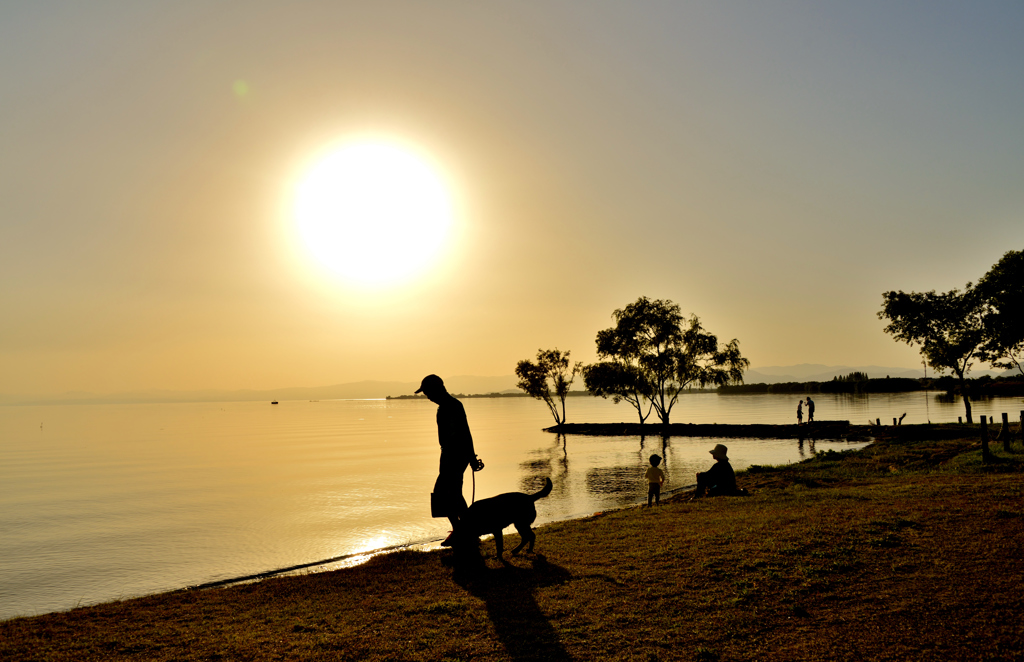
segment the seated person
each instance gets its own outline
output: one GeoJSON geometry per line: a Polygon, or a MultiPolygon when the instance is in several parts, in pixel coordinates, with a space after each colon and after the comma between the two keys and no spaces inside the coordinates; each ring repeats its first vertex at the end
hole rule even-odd
{"type": "Polygon", "coordinates": [[[734,472],[727,458],[727,446],[718,443],[710,452],[716,462],[707,472],[700,472],[696,473],[697,485],[695,497],[745,495],[746,491],[737,489],[734,472]]]}

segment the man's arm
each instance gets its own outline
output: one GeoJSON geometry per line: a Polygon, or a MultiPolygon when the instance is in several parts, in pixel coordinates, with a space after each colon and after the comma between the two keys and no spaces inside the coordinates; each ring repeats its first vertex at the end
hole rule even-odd
{"type": "Polygon", "coordinates": [[[461,413],[462,422],[464,427],[464,432],[469,465],[474,472],[481,471],[484,467],[484,463],[477,457],[471,432],[468,423],[468,419],[465,413],[465,409],[461,402],[459,402],[461,413]]]}
{"type": "Polygon", "coordinates": [[[469,442],[469,456],[470,454],[469,464],[474,472],[480,471],[484,468],[484,464],[476,455],[474,446],[471,434],[468,428],[468,421],[467,424],[467,435],[469,442]]]}

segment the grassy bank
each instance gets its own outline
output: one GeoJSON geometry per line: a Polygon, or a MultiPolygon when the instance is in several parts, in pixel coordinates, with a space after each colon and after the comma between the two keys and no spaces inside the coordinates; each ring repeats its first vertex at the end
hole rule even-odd
{"type": "Polygon", "coordinates": [[[0,623],[0,660],[534,660],[909,660],[1021,659],[1024,655],[1024,568],[1024,479],[1019,441],[1008,454],[994,443],[998,462],[983,466],[972,427],[906,425],[862,452],[821,454],[805,463],[777,469],[754,467],[739,478],[754,496],[687,501],[685,495],[654,509],[634,508],[539,528],[536,554],[516,558],[505,568],[493,556],[493,542],[484,542],[488,570],[456,582],[446,552],[389,554],[352,569],[268,580],[232,588],[164,594],[0,623]]]}

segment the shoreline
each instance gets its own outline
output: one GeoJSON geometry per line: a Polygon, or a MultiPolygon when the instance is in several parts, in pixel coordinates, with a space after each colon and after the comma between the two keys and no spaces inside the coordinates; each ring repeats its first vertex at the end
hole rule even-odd
{"type": "Polygon", "coordinates": [[[705,437],[771,439],[804,439],[809,438],[822,439],[826,438],[853,441],[858,440],[869,441],[881,426],[851,425],[849,421],[821,421],[800,425],[774,424],[717,424],[674,423],[667,425],[656,423],[565,423],[544,428],[545,432],[588,436],[691,437],[705,437]]]}
{"type": "Polygon", "coordinates": [[[992,443],[992,460],[983,459],[977,426],[896,427],[862,450],[821,453],[799,463],[738,473],[741,486],[751,489],[751,497],[689,500],[683,487],[653,508],[623,508],[537,527],[537,550],[498,562],[492,541],[481,544],[485,567],[460,575],[450,550],[424,552],[397,550],[345,569],[280,576],[209,590],[176,591],[0,622],[0,658],[7,660],[144,660],[283,659],[439,660],[629,659],[766,660],[1020,659],[1024,652],[1024,622],[1005,616],[1024,610],[1024,568],[1013,562],[1024,549],[1024,451],[1015,425],[1010,447],[992,443]]]}
{"type": "MultiPolygon", "coordinates": [[[[411,549],[431,549],[441,538],[409,538],[398,543],[375,549],[351,551],[326,558],[300,559],[291,562],[285,557],[282,565],[258,565],[251,569],[242,568],[242,573],[230,575],[215,573],[208,579],[176,582],[152,592],[128,593],[133,597],[145,597],[167,591],[181,591],[228,586],[306,571],[321,571],[363,563],[374,556],[411,549]]],[[[610,507],[599,503],[589,510],[578,510],[564,516],[545,520],[544,525],[563,522],[583,520],[593,516],[596,512],[611,512],[633,508],[643,503],[646,497],[638,496],[635,500],[610,507]]],[[[678,493],[692,489],[692,474],[686,482],[680,481],[672,489],[663,491],[663,499],[668,499],[678,493]]],[[[785,436],[780,430],[792,429],[797,426],[759,425],[754,426],[769,431],[765,438],[775,438],[785,436]]],[[[601,435],[609,428],[627,428],[626,434],[630,433],[632,424],[587,424],[601,435]]],[[[752,436],[750,426],[717,426],[722,430],[726,429],[739,430],[739,436],[752,436]]],[[[30,614],[40,615],[62,611],[72,608],[73,603],[67,603],[51,611],[26,612],[30,614]]],[[[712,426],[683,424],[683,428],[702,430],[712,426]]],[[[107,597],[89,600],[87,604],[101,604],[107,597]]],[[[819,431],[827,429],[826,424],[836,423],[821,421],[819,431]]],[[[913,429],[908,426],[900,429],[907,431],[913,429]]],[[[661,426],[644,426],[659,429],[661,426]]],[[[801,461],[793,458],[793,463],[801,461]]],[[[838,422],[841,426],[847,423],[838,422]]]]}
{"type": "MultiPolygon", "coordinates": [[[[442,549],[439,545],[445,538],[434,538],[428,540],[397,544],[377,549],[355,552],[330,558],[242,576],[197,584],[151,594],[136,596],[142,598],[154,595],[228,587],[276,577],[293,576],[301,571],[342,562],[348,560],[357,560],[354,562],[318,572],[329,572],[334,570],[357,566],[379,556],[406,551],[430,552],[442,549]]],[[[587,514],[578,514],[559,519],[548,520],[538,524],[535,528],[564,523],[578,522],[592,517],[646,506],[644,499],[633,503],[587,514]]],[[[662,492],[662,498],[667,500],[682,492],[687,492],[696,488],[696,483],[691,483],[662,492]]],[[[489,534],[480,536],[481,542],[492,540],[493,536],[489,534]]],[[[59,613],[66,610],[59,610],[51,613],[59,613]]]]}

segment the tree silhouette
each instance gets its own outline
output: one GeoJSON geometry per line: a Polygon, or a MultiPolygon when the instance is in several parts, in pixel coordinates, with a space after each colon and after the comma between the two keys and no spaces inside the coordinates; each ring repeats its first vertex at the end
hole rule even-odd
{"type": "Polygon", "coordinates": [[[1024,251],[1008,251],[978,282],[977,289],[985,305],[984,322],[986,339],[983,348],[985,359],[995,367],[1005,369],[1016,369],[1024,376],[1024,345],[1024,251]]]}
{"type": "Polygon", "coordinates": [[[520,378],[516,386],[531,396],[546,403],[558,426],[566,422],[565,401],[571,385],[583,366],[580,362],[569,364],[570,351],[562,352],[556,348],[551,350],[538,350],[536,363],[526,360],[519,361],[514,372],[520,378]]]}
{"type": "Polygon", "coordinates": [[[954,371],[959,381],[968,423],[973,423],[968,387],[965,377],[976,359],[985,357],[980,349],[985,337],[983,299],[970,282],[961,293],[957,288],[945,293],[937,293],[933,290],[925,293],[894,291],[883,293],[883,307],[877,316],[890,322],[883,330],[896,340],[921,347],[921,353],[933,369],[954,371]]]}
{"type": "Polygon", "coordinates": [[[737,339],[720,347],[717,337],[703,329],[696,314],[684,320],[678,305],[669,300],[652,300],[641,296],[637,301],[612,313],[617,325],[598,333],[596,342],[598,357],[605,360],[584,369],[584,377],[588,390],[603,397],[612,397],[614,402],[625,400],[633,404],[643,424],[653,408],[663,424],[669,424],[671,411],[683,389],[693,385],[706,386],[742,381],[742,373],[750,363],[740,355],[737,339]],[[645,399],[649,404],[644,414],[645,399]]]}

